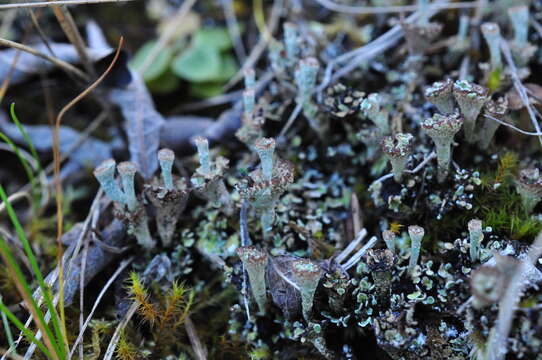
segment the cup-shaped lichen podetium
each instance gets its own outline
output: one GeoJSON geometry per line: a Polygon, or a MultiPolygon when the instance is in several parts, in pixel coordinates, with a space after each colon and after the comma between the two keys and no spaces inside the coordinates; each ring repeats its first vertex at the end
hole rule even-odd
{"type": "MultiPolygon", "coordinates": [[[[486,103],[484,107],[484,114],[488,115],[501,121],[505,121],[508,110],[508,102],[506,97],[501,97],[496,100],[491,100],[486,103]]],[[[494,120],[487,117],[483,119],[483,124],[479,140],[479,144],[481,149],[487,149],[491,143],[496,131],[501,124],[494,120]]]]}
{"type": "Polygon", "coordinates": [[[529,169],[524,169],[519,172],[519,176],[517,177],[515,183],[517,192],[521,195],[522,203],[524,208],[527,213],[531,213],[535,207],[542,198],[542,178],[540,177],[539,168],[527,168],[529,169]]]}
{"type": "Polygon", "coordinates": [[[146,248],[154,248],[156,244],[155,240],[151,237],[148,225],[148,219],[144,205],[138,201],[135,192],[135,184],[134,180],[136,172],[136,167],[134,163],[130,162],[122,162],[117,167],[118,172],[121,179],[126,204],[128,211],[124,209],[117,209],[117,216],[121,218],[128,223],[128,233],[136,237],[138,244],[146,248]]]}
{"type": "Polygon", "coordinates": [[[479,309],[493,304],[499,301],[504,291],[504,275],[495,267],[484,265],[479,267],[472,273],[470,281],[471,290],[473,295],[473,306],[479,309]]]}
{"type": "Polygon", "coordinates": [[[267,296],[265,276],[268,261],[268,257],[267,253],[253,246],[245,246],[237,248],[237,253],[247,271],[253,296],[258,306],[260,313],[264,315],[266,306],[267,296]]]}
{"type": "Polygon", "coordinates": [[[411,56],[420,56],[424,54],[431,44],[431,42],[439,36],[443,28],[442,24],[432,22],[423,24],[402,22],[401,26],[405,34],[408,51],[411,56]]]}
{"type": "Polygon", "coordinates": [[[198,195],[209,201],[216,207],[223,205],[226,213],[231,213],[231,200],[223,180],[226,168],[228,168],[229,160],[220,156],[213,161],[210,160],[208,140],[198,135],[194,140],[197,147],[200,162],[200,166],[191,177],[191,184],[198,195]]]}
{"type": "Polygon", "coordinates": [[[163,245],[167,247],[172,244],[172,240],[179,217],[184,209],[189,195],[189,190],[184,178],[180,178],[174,177],[171,171],[174,158],[173,150],[165,149],[161,149],[158,153],[159,162],[162,169],[162,183],[158,177],[154,178],[151,183],[145,185],[145,192],[146,196],[156,209],[156,219],[158,231],[160,237],[163,245]]]}
{"type": "Polygon", "coordinates": [[[275,207],[280,197],[293,182],[294,178],[294,169],[293,164],[288,161],[279,158],[275,156],[272,162],[272,170],[271,179],[268,178],[268,174],[264,174],[263,162],[261,167],[253,171],[249,174],[249,178],[244,179],[236,185],[242,198],[248,200],[250,204],[254,207],[260,216],[261,220],[263,237],[267,239],[269,237],[275,217],[275,207]]]}
{"type": "Polygon", "coordinates": [[[116,162],[112,159],[107,159],[101,163],[98,167],[96,167],[93,173],[96,178],[100,184],[106,195],[112,200],[119,203],[124,204],[126,203],[124,195],[118,183],[115,178],[116,162]]]}
{"type": "Polygon", "coordinates": [[[401,182],[402,176],[408,162],[409,157],[412,151],[413,136],[410,134],[399,133],[393,136],[387,136],[382,139],[381,146],[382,150],[389,160],[392,166],[393,175],[396,182],[401,182]]]}
{"type": "Polygon", "coordinates": [[[372,250],[372,249],[367,251],[366,259],[367,267],[372,275],[375,286],[375,289],[380,302],[389,302],[389,298],[391,294],[392,276],[392,270],[395,264],[396,258],[392,251],[385,249],[372,250]]]}
{"type": "Polygon", "coordinates": [[[444,114],[449,114],[454,112],[456,106],[455,101],[453,94],[453,81],[450,79],[446,79],[446,80],[433,83],[432,85],[426,88],[424,92],[426,99],[436,106],[439,111],[444,114]]]}
{"type": "Polygon", "coordinates": [[[390,130],[389,121],[389,114],[388,110],[384,106],[384,101],[381,95],[377,93],[372,93],[365,99],[364,99],[360,105],[360,109],[377,127],[382,135],[389,134],[390,130]]]}
{"type": "Polygon", "coordinates": [[[294,282],[299,286],[301,296],[303,316],[308,323],[312,310],[314,296],[320,280],[324,271],[319,264],[309,259],[297,259],[292,262],[292,273],[294,282]]]}
{"type": "Polygon", "coordinates": [[[385,243],[387,248],[394,254],[395,254],[396,242],[396,235],[393,231],[389,230],[386,230],[382,232],[382,237],[385,243]]]}
{"type": "Polygon", "coordinates": [[[488,89],[479,85],[470,82],[465,80],[455,81],[453,92],[464,119],[464,131],[465,137],[468,142],[473,143],[476,141],[476,120],[482,108],[487,101],[488,89]]]}
{"type": "Polygon", "coordinates": [[[422,124],[423,129],[432,139],[435,144],[438,164],[438,181],[442,182],[446,179],[449,169],[451,158],[451,147],[455,135],[460,129],[463,123],[463,119],[458,112],[452,114],[446,115],[435,114],[432,118],[426,119],[422,124]]]}
{"type": "Polygon", "coordinates": [[[481,30],[484,38],[488,46],[490,53],[490,58],[491,70],[494,71],[501,69],[502,67],[501,51],[500,46],[502,40],[499,26],[495,23],[489,22],[481,25],[481,30]]]}
{"type": "Polygon", "coordinates": [[[414,269],[417,264],[421,248],[422,240],[425,234],[425,231],[423,227],[415,225],[408,227],[408,233],[411,240],[411,250],[408,268],[408,274],[412,274],[414,269]]]}
{"type": "Polygon", "coordinates": [[[482,227],[482,221],[477,219],[473,219],[468,222],[468,227],[470,243],[470,258],[473,263],[479,260],[480,256],[480,244],[484,237],[482,227]]]}
{"type": "Polygon", "coordinates": [[[516,65],[520,67],[526,66],[536,52],[538,48],[536,45],[529,43],[528,39],[529,21],[529,8],[523,5],[508,8],[508,14],[514,30],[514,39],[509,43],[516,65]]]}

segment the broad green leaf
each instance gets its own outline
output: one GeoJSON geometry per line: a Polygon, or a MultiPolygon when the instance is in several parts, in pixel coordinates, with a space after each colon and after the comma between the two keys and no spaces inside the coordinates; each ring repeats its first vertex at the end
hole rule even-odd
{"type": "Polygon", "coordinates": [[[220,77],[221,67],[221,58],[219,52],[214,48],[206,46],[191,46],[190,48],[183,52],[173,60],[172,67],[172,71],[178,76],[189,81],[196,82],[200,82],[213,81],[220,77]]]}
{"type": "Polygon", "coordinates": [[[221,56],[221,71],[219,72],[219,76],[214,80],[221,81],[227,81],[237,73],[238,67],[235,58],[230,54],[225,54],[221,56]]]}
{"type": "Polygon", "coordinates": [[[179,78],[170,72],[172,71],[166,71],[162,76],[147,83],[149,89],[154,93],[162,94],[171,92],[177,88],[180,82],[179,78]]]}
{"type": "Polygon", "coordinates": [[[223,92],[223,83],[208,82],[208,83],[191,84],[190,91],[191,95],[196,97],[203,98],[208,98],[219,95],[223,92]]]}
{"type": "Polygon", "coordinates": [[[228,32],[226,28],[220,27],[218,28],[204,28],[200,30],[194,35],[193,44],[198,47],[202,46],[214,48],[220,51],[229,50],[232,46],[231,40],[228,32]]]}
{"type": "MultiPolygon", "coordinates": [[[[143,74],[143,78],[146,82],[151,81],[156,79],[162,75],[167,71],[169,64],[173,55],[172,50],[168,47],[163,48],[157,56],[149,65],[143,74]]],[[[134,57],[130,62],[130,66],[137,71],[139,71],[141,67],[145,62],[148,56],[152,51],[156,43],[155,41],[149,41],[142,46],[137,52],[134,57]]]]}

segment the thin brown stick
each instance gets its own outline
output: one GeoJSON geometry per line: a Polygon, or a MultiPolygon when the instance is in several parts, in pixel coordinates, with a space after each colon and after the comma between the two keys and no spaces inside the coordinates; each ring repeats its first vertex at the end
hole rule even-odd
{"type": "Polygon", "coordinates": [[[197,334],[195,326],[188,315],[185,320],[185,327],[191,344],[197,359],[200,360],[207,360],[207,353],[197,334]]]}
{"type": "Polygon", "coordinates": [[[71,43],[75,48],[88,74],[92,76],[95,76],[94,68],[87,53],[86,45],[78,29],[72,16],[67,7],[56,5],[52,7],[53,12],[65,34],[71,43]]]}
{"type": "MultiPolygon", "coordinates": [[[[61,122],[64,115],[75,105],[82,99],[91,92],[102,82],[112,69],[118,58],[123,44],[123,38],[121,37],[114,57],[111,63],[104,73],[93,83],[86,89],[66,105],[58,114],[53,132],[53,142],[54,174],[56,194],[57,220],[57,237],[56,237],[58,248],[57,260],[60,266],[59,273],[59,286],[60,306],[59,306],[62,322],[62,324],[65,324],[64,310],[63,277],[62,254],[62,244],[61,240],[63,229],[63,215],[62,192],[62,185],[60,177],[60,147],[59,134],[61,122]]],[[[64,330],[64,336],[66,336],[65,328],[64,330]]],[[[68,344],[67,340],[63,343],[68,344]]]]}
{"type": "Polygon", "coordinates": [[[45,54],[34,49],[30,47],[16,42],[5,39],[0,38],[0,45],[9,47],[13,48],[29,53],[33,55],[41,58],[48,61],[61,68],[69,72],[74,74],[85,81],[89,81],[89,77],[83,72],[74,66],[64,61],[54,57],[45,54]]]}
{"type": "Polygon", "coordinates": [[[4,10],[26,8],[32,8],[53,6],[58,5],[76,5],[99,4],[105,3],[126,2],[130,2],[135,0],[60,0],[56,1],[46,1],[25,3],[13,4],[6,4],[0,5],[0,10],[4,10]]]}

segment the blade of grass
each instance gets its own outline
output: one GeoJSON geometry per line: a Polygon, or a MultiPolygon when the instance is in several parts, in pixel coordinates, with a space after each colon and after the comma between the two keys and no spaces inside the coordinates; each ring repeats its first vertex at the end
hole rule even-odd
{"type": "MultiPolygon", "coordinates": [[[[45,331],[49,330],[49,333],[51,337],[50,342],[58,347],[59,345],[57,340],[65,339],[62,332],[57,311],[52,301],[49,290],[45,283],[44,278],[42,274],[32,250],[30,244],[18,219],[13,208],[9,202],[6,194],[2,186],[0,184],[0,197],[4,203],[9,217],[16,231],[18,237],[22,244],[27,257],[30,262],[33,271],[43,295],[47,308],[51,313],[51,318],[56,335],[56,339],[50,334],[50,330],[44,320],[43,323],[45,327],[45,331]]],[[[35,301],[31,294],[28,284],[24,283],[30,295],[30,298],[38,311],[39,309],[35,301]]],[[[58,348],[58,353],[62,359],[65,358],[65,348],[58,348]]],[[[6,243],[2,240],[2,244],[5,245],[5,250],[9,250],[6,243]]],[[[20,277],[18,276],[20,279],[25,280],[19,268],[20,277]]],[[[2,251],[3,255],[6,251],[2,251]]],[[[17,265],[14,261],[13,264],[17,265]]]]}
{"type": "MultiPolygon", "coordinates": [[[[14,346],[14,342],[12,333],[11,332],[6,314],[4,312],[0,311],[2,317],[2,321],[4,326],[5,332],[10,348],[14,346]]],[[[0,306],[4,305],[2,300],[2,296],[0,294],[0,306]]]]}
{"type": "MultiPolygon", "coordinates": [[[[45,336],[44,340],[51,352],[58,354],[58,346],[54,340],[52,332],[47,325],[43,314],[41,310],[32,295],[31,289],[24,276],[20,268],[16,262],[3,236],[0,236],[0,253],[15,280],[16,285],[20,294],[26,303],[33,317],[35,323],[45,336]]],[[[52,356],[53,359],[61,359],[57,356],[52,356]]],[[[1,312],[4,313],[10,318],[9,314],[4,311],[1,312]]],[[[26,337],[26,332],[23,332],[26,337]]]]}
{"type": "Polygon", "coordinates": [[[29,148],[32,155],[36,161],[38,168],[41,171],[42,168],[40,163],[38,154],[35,148],[33,143],[28,134],[18,119],[15,112],[15,103],[10,104],[10,112],[12,120],[15,124],[21,133],[23,137],[29,148]]]}
{"type": "MultiPolygon", "coordinates": [[[[23,323],[9,310],[7,306],[0,301],[0,312],[2,313],[2,317],[10,320],[25,336],[29,341],[35,344],[43,353],[45,355],[49,358],[53,358],[53,357],[45,345],[37,339],[35,337],[31,331],[25,327],[23,323]]],[[[10,344],[10,348],[6,351],[10,352],[10,350],[13,346],[13,340],[11,337],[10,344]]],[[[8,329],[7,324],[4,324],[5,328],[8,329]]]]}

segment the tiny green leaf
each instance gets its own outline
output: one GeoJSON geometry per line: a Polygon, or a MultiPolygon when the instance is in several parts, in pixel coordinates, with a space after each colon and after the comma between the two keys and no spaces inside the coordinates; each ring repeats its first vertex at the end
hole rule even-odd
{"type": "Polygon", "coordinates": [[[219,52],[216,49],[209,46],[192,46],[174,59],[172,65],[172,71],[178,76],[189,81],[196,82],[200,82],[213,81],[220,77],[221,65],[221,61],[219,52]]]}
{"type": "MultiPolygon", "coordinates": [[[[154,61],[150,64],[142,75],[146,82],[154,80],[158,78],[164,74],[167,70],[170,62],[173,56],[172,50],[166,46],[165,48],[161,50],[154,61]]],[[[140,67],[144,64],[148,56],[153,50],[156,43],[155,41],[149,41],[142,46],[137,52],[133,58],[130,62],[130,66],[137,71],[139,71],[140,67]]]]}

